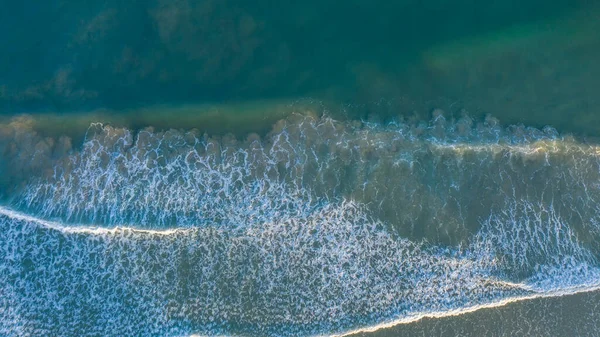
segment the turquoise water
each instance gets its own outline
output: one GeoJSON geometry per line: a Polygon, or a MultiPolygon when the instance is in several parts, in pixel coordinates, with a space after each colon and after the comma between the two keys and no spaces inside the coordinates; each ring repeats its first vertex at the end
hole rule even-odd
{"type": "Polygon", "coordinates": [[[0,58],[0,266],[0,336],[325,336],[350,334],[370,336],[588,336],[597,334],[600,278],[600,154],[596,65],[600,50],[597,7],[585,2],[438,2],[279,4],[219,1],[115,2],[72,4],[51,1],[33,9],[11,2],[1,14],[6,50],[0,58]]]}
{"type": "Polygon", "coordinates": [[[3,3],[0,41],[4,47],[0,62],[3,75],[0,81],[3,106],[9,110],[66,110],[84,108],[119,108],[160,103],[265,99],[313,95],[341,88],[342,95],[356,100],[362,68],[372,66],[390,74],[412,68],[423,50],[441,43],[558,16],[583,7],[578,1],[497,1],[491,4],[462,1],[433,0],[425,3],[410,0],[370,3],[359,1],[340,2],[330,0],[297,4],[287,2],[211,0],[198,2],[184,0],[172,1],[111,1],[78,3],[48,1],[33,8],[16,1],[3,3]]]}

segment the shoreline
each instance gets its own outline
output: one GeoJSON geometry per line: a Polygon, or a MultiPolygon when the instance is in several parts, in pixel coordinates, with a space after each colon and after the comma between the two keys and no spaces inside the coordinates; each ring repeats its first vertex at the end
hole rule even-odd
{"type": "MultiPolygon", "coordinates": [[[[497,301],[444,311],[416,313],[408,316],[370,326],[349,330],[345,332],[325,335],[317,335],[314,337],[333,337],[356,336],[363,334],[376,332],[408,324],[416,323],[426,319],[438,319],[442,318],[455,317],[488,309],[504,307],[508,305],[537,299],[556,298],[594,292],[600,290],[600,279],[585,285],[575,286],[543,292],[533,289],[528,285],[524,283],[515,283],[514,286],[534,292],[531,295],[510,297],[497,301]]],[[[112,228],[92,227],[71,227],[63,226],[56,222],[42,219],[20,212],[4,206],[0,206],[0,215],[5,216],[11,219],[36,223],[46,228],[68,234],[85,234],[98,235],[124,233],[143,234],[165,236],[189,232],[195,230],[182,228],[163,230],[151,230],[139,229],[122,226],[117,226],[112,228]]],[[[193,334],[189,337],[200,337],[201,335],[193,334]]]]}

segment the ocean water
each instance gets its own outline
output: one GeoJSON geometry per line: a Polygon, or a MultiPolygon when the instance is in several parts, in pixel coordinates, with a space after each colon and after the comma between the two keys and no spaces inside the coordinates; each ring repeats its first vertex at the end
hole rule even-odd
{"type": "Polygon", "coordinates": [[[34,9],[15,2],[3,4],[0,39],[6,47],[0,61],[0,336],[595,336],[600,332],[600,115],[598,109],[599,11],[593,2],[500,1],[482,4],[464,1],[369,3],[356,1],[291,4],[179,1],[73,3],[50,1],[34,9]]]}

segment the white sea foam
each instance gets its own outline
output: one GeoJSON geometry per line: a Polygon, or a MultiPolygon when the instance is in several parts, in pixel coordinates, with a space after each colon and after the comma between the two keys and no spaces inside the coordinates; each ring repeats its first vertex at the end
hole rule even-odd
{"type": "Polygon", "coordinates": [[[143,130],[137,133],[99,124],[91,125],[83,148],[56,162],[51,174],[41,173],[15,195],[12,207],[0,207],[0,251],[5,261],[0,267],[0,319],[6,334],[115,335],[188,335],[194,333],[210,335],[328,335],[370,330],[427,317],[442,317],[521,300],[596,290],[600,281],[598,265],[600,155],[597,147],[558,135],[553,129],[539,130],[521,127],[501,128],[493,118],[477,125],[467,118],[450,122],[439,116],[429,124],[396,123],[387,125],[335,121],[328,118],[293,116],[277,124],[266,138],[251,137],[244,142],[228,138],[212,139],[192,132],[143,130]]]}

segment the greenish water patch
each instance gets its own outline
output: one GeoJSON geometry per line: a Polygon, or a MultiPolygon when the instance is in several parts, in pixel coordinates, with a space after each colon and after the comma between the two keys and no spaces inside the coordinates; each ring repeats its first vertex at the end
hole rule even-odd
{"type": "MultiPolygon", "coordinates": [[[[43,136],[55,137],[66,135],[80,140],[91,124],[98,122],[136,130],[151,127],[157,130],[180,129],[195,129],[202,133],[207,133],[213,136],[220,136],[228,133],[244,139],[250,133],[266,134],[278,120],[283,119],[292,114],[311,114],[316,115],[328,110],[326,102],[307,99],[285,100],[251,101],[237,103],[219,104],[192,104],[175,106],[161,105],[124,110],[109,110],[105,109],[81,112],[61,113],[46,112],[30,114],[0,115],[0,123],[9,124],[17,118],[25,119],[31,128],[43,136]]],[[[337,106],[329,104],[332,108],[337,106]]]]}
{"type": "MultiPolygon", "coordinates": [[[[385,73],[409,70],[418,64],[421,52],[441,43],[506,29],[515,25],[567,15],[585,5],[574,1],[507,0],[490,3],[438,0],[426,2],[407,0],[393,2],[335,1],[304,2],[297,4],[248,1],[208,0],[203,2],[154,0],[146,1],[90,1],[84,5],[48,1],[34,10],[16,2],[6,2],[0,18],[0,42],[5,48],[0,58],[0,109],[10,113],[42,110],[77,111],[101,108],[116,110],[161,104],[177,106],[185,102],[198,103],[302,97],[339,90],[345,97],[361,87],[356,81],[356,70],[366,65],[378,68],[385,73]]],[[[403,76],[399,81],[413,80],[403,76]]]]}
{"type": "MultiPolygon", "coordinates": [[[[595,88],[600,87],[599,71],[600,39],[597,35],[599,12],[595,6],[573,3],[539,7],[535,1],[527,1],[511,16],[482,22],[489,14],[515,11],[508,3],[491,6],[462,3],[432,3],[425,6],[410,2],[364,6],[324,4],[320,6],[290,5],[293,11],[280,16],[268,11],[260,15],[251,15],[261,7],[251,8],[242,5],[233,12],[226,10],[230,4],[195,6],[183,1],[156,8],[149,4],[148,13],[140,13],[137,18],[148,25],[146,32],[141,26],[122,36],[116,33],[123,25],[123,12],[108,6],[103,10],[96,9],[85,15],[96,14],[87,25],[75,25],[69,19],[59,24],[72,28],[71,40],[64,49],[50,49],[55,58],[67,51],[80,57],[77,62],[64,64],[43,79],[31,78],[47,73],[14,72],[32,59],[16,57],[24,52],[17,41],[4,57],[7,72],[0,86],[1,115],[9,116],[19,113],[39,113],[44,125],[58,124],[55,130],[80,129],[94,119],[132,128],[151,126],[158,128],[198,128],[212,134],[232,133],[243,137],[250,132],[266,132],[275,121],[312,97],[314,105],[340,119],[391,120],[400,116],[428,121],[434,109],[443,109],[448,115],[460,117],[465,112],[477,119],[491,113],[505,124],[524,124],[539,127],[551,125],[561,131],[590,136],[600,135],[599,99],[595,88]],[[191,27],[193,19],[213,14],[221,26],[191,27]],[[236,50],[253,56],[237,61],[236,50]],[[144,48],[130,45],[137,37],[144,48]],[[367,26],[377,13],[378,23],[367,26]],[[367,21],[362,25],[356,25],[362,15],[367,21]],[[453,17],[445,11],[462,13],[453,17]],[[117,42],[128,41],[125,48],[117,42]],[[168,49],[172,54],[160,56],[168,49]],[[481,22],[473,19],[479,13],[481,22]],[[9,68],[8,60],[16,62],[9,68]],[[205,45],[204,38],[213,41],[205,45]]],[[[44,45],[61,44],[49,39],[44,45]]]]}

